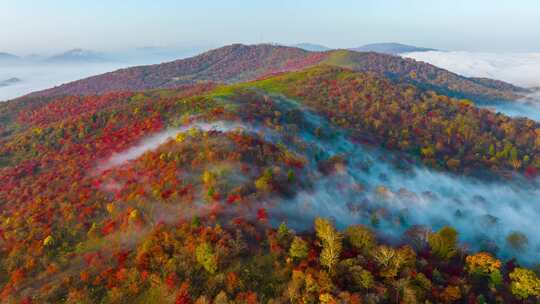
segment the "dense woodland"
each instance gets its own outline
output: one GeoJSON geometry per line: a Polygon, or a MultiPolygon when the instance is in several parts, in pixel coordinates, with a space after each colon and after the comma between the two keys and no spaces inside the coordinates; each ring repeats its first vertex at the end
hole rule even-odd
{"type": "Polygon", "coordinates": [[[337,125],[354,131],[352,135],[359,140],[381,145],[389,149],[401,150],[420,157],[429,166],[473,174],[477,174],[487,168],[496,173],[519,171],[530,177],[536,177],[540,168],[540,123],[525,118],[515,119],[488,110],[476,108],[472,101],[464,99],[454,99],[431,92],[419,90],[413,86],[396,86],[391,82],[374,74],[353,72],[345,69],[328,66],[323,66],[264,80],[246,85],[265,89],[271,92],[278,92],[300,100],[307,106],[325,115],[337,125]]]}
{"type": "MultiPolygon", "coordinates": [[[[0,105],[0,206],[0,298],[5,303],[396,303],[537,303],[540,292],[539,274],[514,260],[502,261],[489,252],[472,252],[459,245],[459,231],[447,226],[435,232],[424,226],[412,226],[398,242],[390,242],[379,235],[374,227],[355,225],[339,230],[331,220],[319,218],[305,231],[293,231],[283,219],[272,218],[273,202],[282,203],[280,198],[294,196],[298,189],[309,188],[312,174],[306,155],[271,140],[262,130],[250,132],[247,127],[256,123],[282,137],[294,138],[294,130],[304,127],[297,111],[282,112],[276,107],[278,95],[283,95],[328,118],[335,126],[348,131],[360,143],[406,154],[424,165],[458,174],[479,174],[487,170],[507,178],[535,178],[540,168],[540,126],[535,121],[511,118],[476,108],[470,101],[450,98],[406,84],[399,86],[377,74],[359,73],[336,67],[319,67],[300,72],[283,74],[249,83],[227,86],[204,84],[169,90],[105,94],[97,96],[25,99],[0,105]],[[128,162],[110,167],[108,159],[158,132],[204,122],[231,121],[247,126],[228,130],[185,129],[164,143],[128,162]]],[[[316,169],[331,175],[324,159],[316,169]]]]}
{"type": "Polygon", "coordinates": [[[122,91],[132,91],[163,88],[173,88],[183,85],[204,82],[232,83],[257,79],[274,73],[299,70],[321,64],[329,64],[349,68],[362,72],[372,72],[389,78],[394,82],[406,82],[422,88],[431,90],[444,95],[462,98],[472,98],[485,101],[514,100],[521,97],[529,91],[501,81],[477,78],[467,78],[429,64],[395,56],[376,53],[365,53],[346,50],[338,50],[322,52],[310,52],[297,48],[274,45],[247,45],[235,44],[207,52],[195,57],[154,65],[129,68],[92,77],[31,94],[37,96],[88,95],[122,91]]]}

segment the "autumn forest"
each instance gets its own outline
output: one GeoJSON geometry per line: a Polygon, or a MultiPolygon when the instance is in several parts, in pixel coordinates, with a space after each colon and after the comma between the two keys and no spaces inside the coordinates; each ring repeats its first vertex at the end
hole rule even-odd
{"type": "Polygon", "coordinates": [[[540,296],[540,237],[537,229],[540,165],[540,123],[531,119],[511,117],[485,107],[494,101],[514,102],[529,91],[500,81],[461,76],[422,62],[390,55],[340,50],[317,52],[272,45],[231,45],[191,58],[157,65],[129,68],[81,80],[0,103],[0,298],[2,303],[502,303],[537,303],[540,296]]]}

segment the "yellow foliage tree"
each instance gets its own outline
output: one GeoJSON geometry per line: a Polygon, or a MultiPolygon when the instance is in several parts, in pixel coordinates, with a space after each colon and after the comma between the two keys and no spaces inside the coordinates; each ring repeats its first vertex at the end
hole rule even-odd
{"type": "Polygon", "coordinates": [[[318,237],[322,242],[323,248],[321,252],[320,257],[321,264],[327,267],[331,273],[334,271],[334,267],[339,260],[342,248],[342,237],[336,230],[332,224],[326,219],[320,218],[315,219],[315,227],[316,233],[318,237]]]}
{"type": "Polygon", "coordinates": [[[472,255],[466,257],[466,267],[469,273],[474,274],[487,276],[494,272],[499,270],[502,264],[501,261],[495,258],[488,253],[481,252],[476,254],[472,255]]]}
{"type": "Polygon", "coordinates": [[[526,299],[530,297],[535,297],[540,298],[540,280],[534,272],[530,270],[522,268],[515,268],[509,275],[511,282],[510,288],[512,293],[519,299],[526,299]]]}

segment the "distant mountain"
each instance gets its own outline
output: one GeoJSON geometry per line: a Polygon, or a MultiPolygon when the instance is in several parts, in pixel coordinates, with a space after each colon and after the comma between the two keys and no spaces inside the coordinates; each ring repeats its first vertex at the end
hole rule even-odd
{"type": "Polygon", "coordinates": [[[236,44],[209,51],[194,57],[161,64],[127,68],[62,85],[51,89],[31,94],[33,96],[90,95],[118,91],[130,91],[163,88],[172,88],[188,84],[194,84],[202,82],[229,83],[253,80],[273,74],[298,70],[317,65],[330,65],[348,68],[356,71],[375,73],[389,78],[395,81],[413,84],[423,89],[454,97],[482,100],[513,100],[521,97],[528,91],[502,82],[488,81],[465,77],[434,66],[427,63],[385,54],[338,50],[323,52],[311,52],[297,48],[266,44],[258,45],[249,45],[236,44]]]}
{"type": "Polygon", "coordinates": [[[18,62],[21,58],[15,55],[9,53],[1,52],[0,53],[0,63],[4,63],[8,62],[10,63],[14,62],[18,62]]]}
{"type": "Polygon", "coordinates": [[[352,50],[362,52],[374,52],[386,54],[391,54],[395,55],[405,53],[414,52],[418,52],[435,51],[435,49],[426,48],[413,46],[397,43],[376,43],[372,44],[368,44],[357,48],[353,48],[352,50]]]}
{"type": "Polygon", "coordinates": [[[6,80],[0,81],[0,87],[3,87],[11,85],[22,81],[18,78],[13,77],[13,78],[8,79],[6,80]]]}
{"type": "Polygon", "coordinates": [[[295,47],[309,51],[318,52],[328,51],[332,49],[323,45],[308,43],[300,43],[298,44],[292,45],[292,47],[295,47]]]}
{"type": "Polygon", "coordinates": [[[47,58],[42,55],[33,53],[23,57],[22,59],[27,62],[34,62],[41,61],[46,59],[47,58]]]}
{"type": "Polygon", "coordinates": [[[45,62],[58,63],[89,63],[104,62],[109,61],[105,56],[99,53],[93,51],[80,49],[73,49],[65,52],[61,54],[55,55],[46,59],[45,62]]]}

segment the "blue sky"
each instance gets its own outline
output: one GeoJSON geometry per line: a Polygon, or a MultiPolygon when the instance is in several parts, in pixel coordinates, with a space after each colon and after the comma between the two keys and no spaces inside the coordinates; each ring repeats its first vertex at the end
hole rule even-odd
{"type": "Polygon", "coordinates": [[[78,47],[107,51],[146,46],[222,45],[235,42],[248,43],[271,42],[289,43],[308,42],[324,44],[333,47],[355,47],[366,43],[392,41],[450,50],[487,51],[505,52],[516,51],[540,51],[540,1],[536,0],[362,0],[334,0],[330,1],[306,0],[280,0],[266,1],[244,0],[198,0],[194,1],[170,0],[42,0],[2,0],[0,12],[0,50],[24,54],[35,52],[51,52],[78,47]]]}

